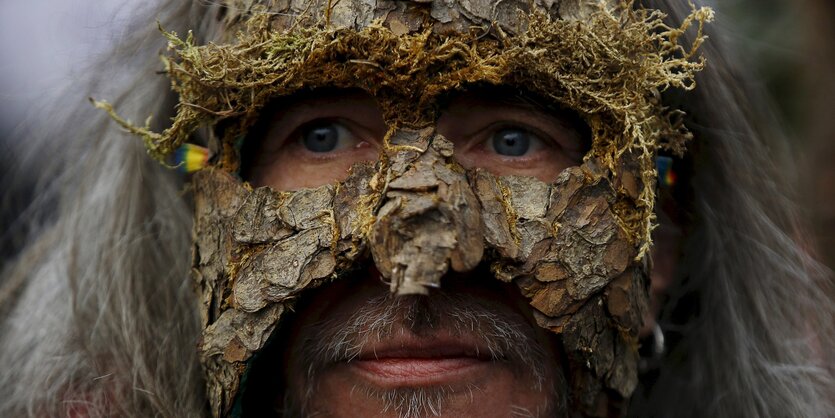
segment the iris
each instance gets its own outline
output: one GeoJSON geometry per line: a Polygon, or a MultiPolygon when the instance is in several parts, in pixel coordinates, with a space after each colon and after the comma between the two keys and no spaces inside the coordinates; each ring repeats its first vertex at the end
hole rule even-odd
{"type": "Polygon", "coordinates": [[[498,154],[508,156],[520,156],[524,155],[529,151],[531,144],[530,134],[524,130],[516,128],[510,128],[506,129],[502,129],[492,136],[492,147],[498,154]]]}
{"type": "Polygon", "coordinates": [[[319,153],[323,153],[335,150],[338,144],[340,131],[333,123],[313,125],[302,131],[302,142],[306,149],[312,152],[319,153]]]}

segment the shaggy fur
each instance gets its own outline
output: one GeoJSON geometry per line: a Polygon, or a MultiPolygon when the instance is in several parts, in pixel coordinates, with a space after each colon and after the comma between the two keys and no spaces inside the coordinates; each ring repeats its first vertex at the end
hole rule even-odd
{"type": "MultiPolygon", "coordinates": [[[[48,109],[33,115],[26,135],[22,135],[14,174],[35,184],[33,204],[16,223],[27,226],[22,252],[4,267],[0,283],[0,416],[62,416],[73,412],[85,416],[206,416],[207,410],[195,346],[199,332],[189,275],[191,210],[182,197],[183,180],[148,158],[140,142],[120,132],[108,118],[85,103],[84,87],[75,83],[48,109]]],[[[696,138],[692,155],[694,174],[686,179],[693,196],[684,203],[692,216],[677,279],[660,321],[674,342],[657,374],[644,379],[632,406],[634,416],[815,417],[832,414],[832,373],[823,357],[835,351],[830,274],[808,257],[788,189],[791,166],[773,161],[769,153],[785,144],[772,115],[761,108],[764,101],[747,81],[752,76],[727,52],[720,19],[705,50],[710,67],[698,77],[699,87],[683,99],[696,138]]],[[[140,122],[153,113],[160,122],[172,111],[166,78],[155,73],[161,65],[151,58],[163,47],[154,16],[167,28],[182,33],[192,27],[200,42],[220,38],[216,4],[172,0],[155,9],[156,15],[137,11],[136,20],[142,25],[137,35],[89,72],[86,90],[116,98],[114,88],[125,94],[115,103],[122,113],[140,122]],[[118,71],[102,73],[109,65],[118,71]]],[[[663,0],[654,5],[680,18],[690,10],[684,1],[663,0]]]]}

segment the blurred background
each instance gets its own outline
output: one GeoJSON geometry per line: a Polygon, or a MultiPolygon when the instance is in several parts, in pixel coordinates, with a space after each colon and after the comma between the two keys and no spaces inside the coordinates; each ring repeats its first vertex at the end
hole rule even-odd
{"type": "MultiPolygon", "coordinates": [[[[24,124],[37,126],[41,121],[49,121],[51,116],[42,110],[56,95],[71,94],[78,95],[78,105],[89,106],[85,95],[90,94],[86,87],[73,83],[86,71],[103,71],[93,65],[127,36],[131,14],[137,10],[137,6],[125,7],[125,2],[114,0],[0,0],[0,262],[20,249],[21,234],[28,225],[16,221],[31,199],[32,179],[20,172],[12,173],[12,166],[22,135],[21,128],[24,124]]],[[[55,138],[55,148],[43,151],[43,158],[49,158],[50,154],[62,152],[61,138],[55,138]]],[[[149,7],[156,1],[146,1],[144,7],[149,7]]]]}
{"type": "Polygon", "coordinates": [[[798,209],[810,222],[808,242],[817,249],[820,258],[831,268],[835,266],[835,0],[718,0],[714,2],[718,12],[726,15],[724,24],[733,24],[731,31],[736,33],[736,43],[752,71],[758,75],[771,95],[779,117],[792,140],[790,157],[797,160],[798,173],[789,173],[798,180],[798,209]]]}
{"type": "MultiPolygon", "coordinates": [[[[729,29],[738,48],[746,55],[741,58],[772,94],[777,114],[792,138],[790,156],[798,161],[799,172],[786,174],[799,180],[797,208],[811,221],[810,236],[804,237],[830,267],[835,265],[835,0],[706,0],[719,12],[717,24],[729,29]]],[[[18,137],[16,130],[24,118],[48,119],[49,115],[38,114],[38,108],[68,86],[83,71],[98,71],[90,64],[127,36],[132,7],[125,7],[124,1],[110,0],[0,0],[0,260],[15,252],[16,244],[13,240],[16,219],[28,200],[26,180],[18,175],[11,182],[9,169],[18,137]]],[[[56,137],[56,148],[51,152],[60,152],[60,139],[56,137]]],[[[149,7],[154,3],[146,1],[143,7],[149,7]]],[[[81,96],[78,104],[87,105],[81,96]]]]}

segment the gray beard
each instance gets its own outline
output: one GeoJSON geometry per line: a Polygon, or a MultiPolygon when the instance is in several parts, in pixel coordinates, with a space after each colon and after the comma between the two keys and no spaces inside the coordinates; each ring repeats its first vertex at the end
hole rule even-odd
{"type": "MultiPolygon", "coordinates": [[[[405,328],[418,335],[432,335],[434,329],[442,328],[458,334],[468,333],[480,339],[488,349],[491,361],[509,363],[516,374],[531,382],[536,390],[551,392],[548,403],[534,411],[521,407],[513,408],[513,417],[552,417],[565,415],[567,390],[565,378],[550,355],[536,337],[535,331],[524,317],[507,309],[497,310],[465,296],[442,293],[429,298],[421,297],[397,297],[387,294],[371,299],[346,320],[330,319],[313,325],[303,332],[301,341],[292,348],[298,352],[305,365],[306,376],[291,376],[292,380],[302,384],[300,389],[288,389],[284,396],[283,417],[308,417],[327,416],[321,410],[316,395],[321,371],[336,362],[349,362],[356,359],[366,344],[383,340],[395,330],[405,328]],[[553,381],[546,381],[545,367],[553,367],[553,381]]],[[[462,395],[449,387],[401,388],[386,390],[355,386],[352,391],[361,393],[371,399],[378,399],[383,406],[381,413],[395,413],[400,417],[442,416],[446,402],[453,396],[462,395]]],[[[472,385],[467,388],[470,397],[482,388],[472,385]]]]}

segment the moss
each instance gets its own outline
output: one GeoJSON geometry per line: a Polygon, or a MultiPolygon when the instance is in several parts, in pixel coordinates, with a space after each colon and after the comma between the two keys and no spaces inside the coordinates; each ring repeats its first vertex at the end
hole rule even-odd
{"type": "Polygon", "coordinates": [[[433,124],[437,113],[436,101],[440,95],[477,83],[515,86],[535,92],[580,113],[592,129],[592,148],[586,157],[604,166],[613,177],[622,155],[630,150],[639,156],[642,184],[639,197],[633,203],[634,210],[617,210],[624,226],[641,247],[639,258],[647,251],[652,224],[656,174],[654,160],[657,149],[667,149],[680,154],[691,135],[681,122],[681,111],[664,107],[658,93],[670,88],[689,90],[695,87],[695,74],[705,66],[705,59],[697,56],[697,50],[704,41],[702,26],[714,17],[710,8],[696,9],[677,28],[665,25],[660,11],[632,8],[629,1],[616,13],[600,9],[583,22],[552,20],[536,11],[529,17],[527,30],[514,37],[495,30],[488,35],[467,33],[437,34],[430,29],[402,35],[396,34],[379,22],[359,30],[331,28],[324,23],[310,27],[295,26],[283,31],[272,30],[270,14],[254,14],[237,37],[237,43],[196,45],[190,32],[184,39],[173,33],[163,31],[173,54],[162,61],[180,99],[171,126],[159,134],[119,118],[107,103],[95,102],[123,127],[144,139],[150,155],[162,162],[200,127],[224,124],[219,155],[212,161],[223,170],[236,171],[240,161],[232,143],[255,123],[263,106],[276,97],[319,87],[360,88],[375,96],[382,105],[384,117],[390,125],[417,128],[433,124]],[[682,34],[694,24],[699,32],[690,46],[679,43],[682,34]]]}

